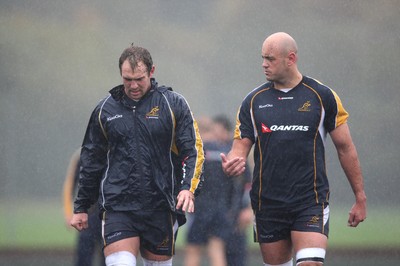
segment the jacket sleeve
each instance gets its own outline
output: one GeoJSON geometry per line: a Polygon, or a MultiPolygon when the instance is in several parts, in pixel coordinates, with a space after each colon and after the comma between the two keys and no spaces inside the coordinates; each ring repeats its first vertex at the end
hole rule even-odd
{"type": "Polygon", "coordinates": [[[203,143],[200,136],[198,127],[188,104],[182,95],[177,94],[174,102],[175,108],[174,107],[175,124],[175,143],[183,162],[183,173],[180,190],[190,190],[194,195],[198,195],[202,186],[203,180],[203,170],[204,156],[203,143]]]}
{"type": "Polygon", "coordinates": [[[107,166],[107,161],[108,143],[104,129],[101,124],[101,109],[98,105],[92,113],[87,128],[82,145],[80,159],[81,166],[78,184],[78,192],[74,204],[74,213],[87,212],[91,205],[92,205],[98,200],[100,183],[105,170],[107,166]]]}

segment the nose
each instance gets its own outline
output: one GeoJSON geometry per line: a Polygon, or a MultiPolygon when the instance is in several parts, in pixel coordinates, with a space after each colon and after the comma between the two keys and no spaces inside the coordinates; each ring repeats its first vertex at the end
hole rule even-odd
{"type": "Polygon", "coordinates": [[[133,81],[131,81],[130,84],[130,88],[134,89],[138,87],[138,86],[137,82],[133,81]]]}
{"type": "Polygon", "coordinates": [[[268,68],[269,67],[268,60],[267,59],[263,59],[262,65],[264,68],[268,68]]]}

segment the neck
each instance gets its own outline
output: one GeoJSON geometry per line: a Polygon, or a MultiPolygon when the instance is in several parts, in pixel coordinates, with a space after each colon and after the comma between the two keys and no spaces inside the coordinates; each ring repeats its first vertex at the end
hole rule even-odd
{"type": "Polygon", "coordinates": [[[293,88],[298,85],[301,81],[303,77],[301,73],[297,71],[297,72],[290,76],[286,79],[282,81],[274,81],[274,87],[277,89],[284,89],[293,88]]]}

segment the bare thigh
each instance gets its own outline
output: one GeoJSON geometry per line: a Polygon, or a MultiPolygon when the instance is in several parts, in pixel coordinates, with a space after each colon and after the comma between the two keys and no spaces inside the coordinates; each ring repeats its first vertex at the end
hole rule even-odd
{"type": "Polygon", "coordinates": [[[289,240],[278,240],[280,241],[269,243],[260,243],[260,247],[264,263],[272,264],[273,265],[280,264],[284,263],[288,261],[292,258],[293,251],[292,242],[289,240]]]}
{"type": "Polygon", "coordinates": [[[104,248],[104,256],[106,257],[111,254],[116,252],[123,251],[127,251],[131,253],[137,257],[139,252],[140,246],[140,241],[139,237],[132,237],[130,238],[126,238],[112,243],[108,245],[104,248]]]}
{"type": "Polygon", "coordinates": [[[141,249],[141,256],[144,258],[148,260],[157,261],[164,261],[169,260],[172,256],[165,255],[161,255],[155,254],[145,249],[141,249]]]}
{"type": "Polygon", "coordinates": [[[260,247],[263,259],[264,262],[270,264],[281,264],[286,262],[290,260],[293,256],[293,250],[294,254],[300,250],[306,248],[321,248],[326,250],[327,246],[327,237],[323,234],[312,232],[307,232],[291,231],[291,240],[281,240],[276,242],[270,243],[260,243],[260,247]]]}
{"type": "Polygon", "coordinates": [[[225,245],[224,241],[220,238],[215,237],[211,237],[209,240],[208,247],[208,253],[211,261],[211,265],[217,265],[221,266],[226,265],[225,245]]]}
{"type": "Polygon", "coordinates": [[[324,234],[313,232],[308,232],[292,231],[291,233],[291,237],[294,249],[294,252],[297,252],[302,249],[307,248],[321,248],[326,250],[327,246],[327,238],[324,234]]]}
{"type": "Polygon", "coordinates": [[[185,249],[185,258],[184,265],[187,266],[196,266],[201,265],[200,260],[201,262],[202,249],[202,245],[188,244],[185,249]]]}
{"type": "Polygon", "coordinates": [[[149,260],[158,261],[163,261],[167,260],[171,258],[171,256],[163,255],[158,255],[151,252],[145,249],[140,249],[140,241],[139,237],[130,237],[132,238],[128,238],[120,240],[110,244],[104,248],[104,256],[106,257],[111,254],[116,252],[123,251],[127,251],[131,253],[136,257],[138,257],[139,251],[140,250],[142,257],[149,260]]]}

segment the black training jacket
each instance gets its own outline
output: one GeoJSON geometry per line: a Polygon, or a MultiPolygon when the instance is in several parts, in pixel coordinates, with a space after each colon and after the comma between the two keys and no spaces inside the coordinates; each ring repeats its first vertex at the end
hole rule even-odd
{"type": "Polygon", "coordinates": [[[191,111],[183,96],[175,92],[170,88],[162,86],[158,87],[157,82],[152,78],[152,86],[149,92],[138,102],[133,101],[125,95],[123,85],[118,86],[110,90],[110,95],[101,101],[96,107],[92,113],[82,145],[81,156],[81,167],[78,192],[74,205],[74,213],[87,212],[90,206],[98,200],[101,210],[123,211],[171,209],[175,212],[176,196],[180,190],[187,189],[197,195],[201,187],[204,156],[203,145],[199,133],[198,128],[191,111]],[[175,171],[181,169],[174,169],[174,164],[183,166],[182,171],[175,171]],[[180,159],[183,163],[176,164],[172,157],[180,159]],[[177,177],[175,172],[181,172],[183,176],[177,177]]]}

